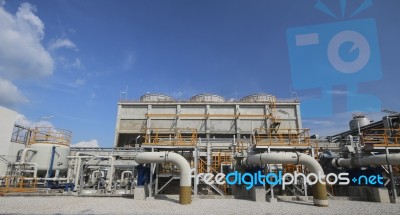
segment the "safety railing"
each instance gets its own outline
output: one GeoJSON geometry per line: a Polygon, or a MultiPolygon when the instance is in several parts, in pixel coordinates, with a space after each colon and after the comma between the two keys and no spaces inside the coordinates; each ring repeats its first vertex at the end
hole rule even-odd
{"type": "Polygon", "coordinates": [[[145,137],[144,145],[153,145],[174,146],[195,146],[197,141],[197,130],[195,129],[173,129],[154,128],[150,129],[147,129],[147,131],[145,137]]]}
{"type": "Polygon", "coordinates": [[[25,177],[21,176],[6,176],[3,181],[5,182],[1,184],[0,191],[0,193],[5,193],[24,192],[36,192],[38,191],[37,186],[37,179],[35,178],[25,179],[25,177]]]}
{"type": "Polygon", "coordinates": [[[70,145],[71,137],[72,132],[67,130],[50,127],[36,127],[36,128],[32,130],[32,132],[31,136],[29,140],[29,144],[39,144],[37,143],[44,144],[55,144],[68,146],[70,145]]]}
{"type": "MultiPolygon", "coordinates": [[[[198,166],[197,171],[198,169],[198,174],[201,173],[211,173],[215,176],[220,172],[215,169],[211,166],[208,167],[206,161],[202,160],[204,159],[199,158],[198,161],[198,166]]],[[[225,193],[223,194],[227,194],[227,184],[225,183],[221,185],[216,186],[225,193]]],[[[221,180],[225,180],[225,175],[224,178],[221,180]]]]}
{"type": "Polygon", "coordinates": [[[400,146],[400,129],[371,129],[364,131],[361,136],[361,142],[366,145],[370,145],[378,147],[383,146],[389,147],[394,146],[400,146]]]}
{"type": "Polygon", "coordinates": [[[309,129],[286,129],[263,128],[259,129],[255,129],[254,133],[255,141],[256,146],[310,146],[310,140],[309,129]]]}

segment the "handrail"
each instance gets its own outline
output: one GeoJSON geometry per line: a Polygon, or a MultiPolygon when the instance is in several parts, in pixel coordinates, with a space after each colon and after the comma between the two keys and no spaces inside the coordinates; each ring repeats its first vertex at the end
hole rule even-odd
{"type": "Polygon", "coordinates": [[[174,129],[162,128],[148,128],[145,136],[145,140],[143,144],[152,145],[162,145],[185,146],[194,146],[197,142],[197,130],[195,129],[184,129],[178,128],[174,129]]]}
{"type": "Polygon", "coordinates": [[[376,146],[390,146],[396,144],[396,145],[400,144],[400,129],[371,129],[364,131],[361,136],[361,140],[363,144],[370,144],[376,146]]]}
{"type": "Polygon", "coordinates": [[[32,130],[32,135],[29,140],[29,144],[39,144],[37,143],[44,144],[55,144],[69,146],[71,141],[72,132],[67,130],[50,127],[36,127],[36,128],[32,130]]]}
{"type": "Polygon", "coordinates": [[[285,129],[265,128],[254,129],[254,133],[256,145],[266,145],[270,146],[277,145],[300,146],[310,146],[310,140],[309,129],[285,129]]]}

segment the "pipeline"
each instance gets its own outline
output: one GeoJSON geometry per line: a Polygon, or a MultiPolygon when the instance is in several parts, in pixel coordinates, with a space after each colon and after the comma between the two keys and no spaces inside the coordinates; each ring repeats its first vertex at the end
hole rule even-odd
{"type": "Polygon", "coordinates": [[[123,171],[121,174],[121,181],[125,180],[125,174],[132,175],[132,171],[123,171]]]}
{"type": "Polygon", "coordinates": [[[27,152],[30,151],[34,153],[38,152],[37,151],[36,149],[32,148],[24,148],[21,155],[20,162],[21,163],[25,163],[26,161],[27,152]]]}
{"type": "Polygon", "coordinates": [[[332,165],[337,168],[339,167],[354,168],[366,167],[370,166],[391,165],[400,165],[400,153],[396,154],[384,154],[367,156],[363,157],[343,158],[337,158],[332,160],[332,165]]]}
{"type": "Polygon", "coordinates": [[[28,170],[30,171],[24,170],[27,172],[33,172],[33,178],[37,178],[37,164],[35,163],[30,163],[26,162],[22,163],[23,162],[18,162],[14,164],[20,166],[26,165],[29,166],[33,166],[33,170],[28,170]]]}
{"type": "MultiPolygon", "coordinates": [[[[68,159],[78,159],[78,164],[76,165],[77,169],[77,173],[76,173],[74,182],[75,184],[74,191],[76,191],[78,186],[79,178],[80,177],[82,173],[79,171],[81,171],[82,159],[88,159],[90,160],[85,163],[86,164],[92,160],[99,158],[109,159],[111,163],[110,164],[110,171],[107,176],[109,178],[108,185],[108,191],[111,191],[112,185],[112,181],[114,173],[114,164],[115,160],[113,156],[97,156],[85,153],[78,152],[76,155],[77,156],[67,156],[68,159]],[[83,156],[80,155],[83,154],[83,156]]],[[[74,168],[75,170],[75,165],[74,168]]]]}
{"type": "MultiPolygon", "coordinates": [[[[301,153],[263,153],[261,154],[251,155],[246,158],[242,163],[249,166],[253,165],[270,164],[292,164],[296,165],[299,164],[303,165],[312,173],[324,175],[324,171],[320,165],[315,159],[308,155],[301,153]]],[[[319,182],[312,186],[313,192],[313,201],[315,206],[328,207],[327,193],[326,189],[326,185],[319,182]]]]}
{"type": "Polygon", "coordinates": [[[185,158],[179,154],[166,152],[144,152],[136,155],[135,160],[139,163],[165,163],[170,162],[179,167],[180,173],[180,186],[179,203],[183,205],[190,204],[191,202],[191,182],[190,173],[191,169],[189,164],[185,158]]]}

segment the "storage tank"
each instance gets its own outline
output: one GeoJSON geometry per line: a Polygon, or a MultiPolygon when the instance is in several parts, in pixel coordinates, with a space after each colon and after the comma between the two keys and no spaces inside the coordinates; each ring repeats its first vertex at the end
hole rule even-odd
{"type": "Polygon", "coordinates": [[[161,94],[146,94],[140,97],[140,99],[141,102],[175,102],[176,100],[171,97],[167,95],[161,94]]]}
{"type": "Polygon", "coordinates": [[[225,102],[225,98],[221,96],[214,94],[198,94],[200,95],[196,95],[190,98],[190,102],[207,102],[205,103],[212,102],[225,102]]]}
{"type": "Polygon", "coordinates": [[[70,148],[71,132],[66,130],[61,129],[49,128],[35,128],[31,136],[28,147],[36,150],[36,152],[32,152],[30,151],[27,157],[26,162],[33,163],[37,163],[38,177],[45,177],[46,174],[49,168],[52,156],[53,146],[55,150],[53,164],[52,169],[53,173],[57,170],[64,172],[68,170],[68,157],[70,153],[70,148]]]}
{"type": "Polygon", "coordinates": [[[239,101],[241,102],[276,102],[276,97],[272,95],[264,93],[260,93],[258,94],[254,94],[244,97],[239,101]]]}
{"type": "Polygon", "coordinates": [[[354,114],[353,117],[353,119],[349,122],[350,130],[354,130],[359,128],[357,127],[362,127],[367,125],[370,124],[370,120],[363,114],[354,114]]]}

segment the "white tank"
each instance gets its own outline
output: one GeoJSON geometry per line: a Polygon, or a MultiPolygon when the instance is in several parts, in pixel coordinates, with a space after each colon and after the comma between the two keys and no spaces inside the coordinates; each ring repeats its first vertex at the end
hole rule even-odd
{"type": "Polygon", "coordinates": [[[244,97],[239,101],[241,102],[276,102],[276,97],[272,95],[263,93],[259,93],[261,94],[255,94],[244,97]]]}
{"type": "Polygon", "coordinates": [[[359,128],[357,127],[362,127],[370,124],[370,121],[365,115],[361,114],[354,114],[353,117],[353,119],[349,122],[350,130],[354,130],[359,128]]]}
{"type": "Polygon", "coordinates": [[[38,177],[43,177],[45,176],[50,165],[52,154],[52,150],[55,146],[55,151],[52,169],[54,173],[54,171],[58,170],[64,172],[68,170],[68,158],[66,157],[70,155],[70,148],[71,132],[66,130],[61,129],[49,128],[35,128],[32,133],[29,143],[28,148],[32,148],[36,150],[36,153],[30,152],[28,154],[26,162],[37,163],[38,177]]]}
{"type": "Polygon", "coordinates": [[[37,150],[38,151],[34,154],[29,162],[38,164],[37,165],[38,171],[38,175],[41,171],[41,173],[46,173],[49,167],[52,153],[52,149],[54,145],[55,151],[53,163],[53,171],[58,170],[62,171],[66,171],[68,168],[68,160],[67,156],[69,156],[70,152],[70,148],[69,146],[53,144],[49,144],[35,143],[37,144],[33,144],[28,148],[32,148],[37,150]]]}
{"type": "Polygon", "coordinates": [[[141,95],[140,100],[142,102],[175,102],[176,100],[169,96],[161,94],[146,94],[142,96],[141,95]]]}
{"type": "Polygon", "coordinates": [[[196,95],[190,98],[190,102],[207,102],[205,103],[214,102],[225,102],[225,98],[221,96],[214,94],[198,94],[200,95],[196,95]]]}

